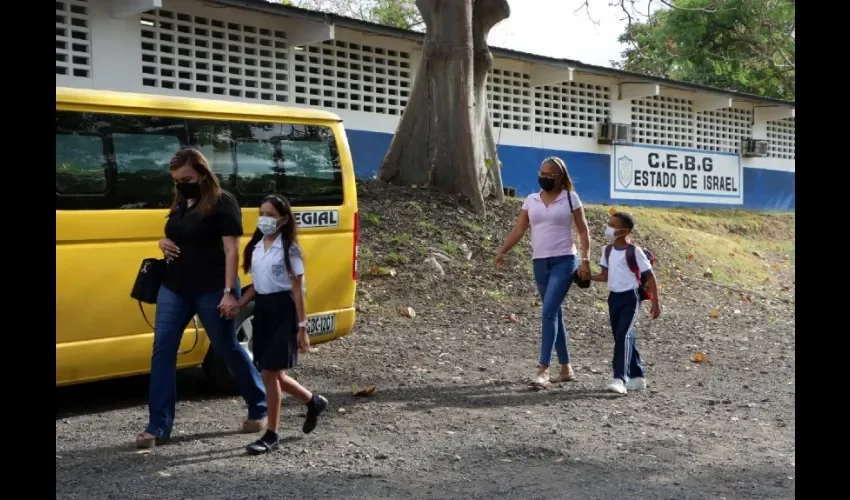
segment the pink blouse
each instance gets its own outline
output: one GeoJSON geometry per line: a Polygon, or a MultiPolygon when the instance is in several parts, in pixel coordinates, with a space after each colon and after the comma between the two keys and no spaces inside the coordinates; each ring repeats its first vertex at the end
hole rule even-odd
{"type": "Polygon", "coordinates": [[[567,195],[571,197],[573,211],[583,206],[576,192],[561,191],[558,197],[547,207],[542,201],[539,193],[532,194],[527,197],[522,206],[522,210],[527,211],[530,222],[532,253],[532,259],[538,259],[561,256],[576,255],[577,250],[573,237],[573,215],[567,195]]]}

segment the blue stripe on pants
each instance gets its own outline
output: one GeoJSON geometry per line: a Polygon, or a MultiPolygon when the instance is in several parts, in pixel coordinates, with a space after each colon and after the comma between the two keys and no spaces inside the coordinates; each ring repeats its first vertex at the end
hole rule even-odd
{"type": "Polygon", "coordinates": [[[644,372],[641,366],[642,362],[635,344],[635,325],[640,309],[640,304],[637,289],[629,291],[609,294],[608,300],[610,320],[614,339],[614,353],[612,363],[614,378],[619,378],[625,382],[631,378],[644,377],[644,372]]]}

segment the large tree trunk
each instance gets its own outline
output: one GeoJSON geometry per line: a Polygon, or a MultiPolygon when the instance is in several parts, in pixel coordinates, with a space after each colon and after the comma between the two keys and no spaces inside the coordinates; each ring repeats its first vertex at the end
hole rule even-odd
{"type": "Polygon", "coordinates": [[[379,179],[398,184],[430,185],[445,192],[460,194],[468,198],[473,208],[479,213],[484,211],[484,198],[490,196],[503,197],[501,174],[486,101],[486,78],[492,66],[492,57],[485,39],[494,25],[510,16],[507,0],[417,0],[416,4],[422,15],[426,28],[421,59],[407,106],[380,169],[379,179]]]}

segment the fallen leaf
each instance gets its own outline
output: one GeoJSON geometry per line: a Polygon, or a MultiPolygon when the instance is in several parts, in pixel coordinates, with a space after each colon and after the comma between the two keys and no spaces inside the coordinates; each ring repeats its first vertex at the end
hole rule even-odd
{"type": "Polygon", "coordinates": [[[714,318],[718,318],[720,314],[720,311],[717,309],[713,309],[711,313],[711,317],[714,318]]]}
{"type": "Polygon", "coordinates": [[[696,352],[691,358],[691,362],[696,363],[703,363],[707,362],[707,356],[702,352],[696,352]]]}
{"type": "Polygon", "coordinates": [[[687,257],[687,258],[689,261],[693,261],[695,257],[694,254],[689,254],[687,257]]]}
{"type": "Polygon", "coordinates": [[[403,307],[401,308],[400,309],[400,313],[404,316],[410,318],[414,318],[416,315],[415,310],[411,307],[403,307]]]}
{"type": "Polygon", "coordinates": [[[386,267],[372,266],[370,269],[370,273],[374,275],[383,276],[391,276],[393,277],[397,275],[396,270],[391,268],[386,267]]]}
{"type": "Polygon", "coordinates": [[[370,385],[356,391],[352,390],[354,397],[371,397],[374,393],[376,389],[376,386],[370,385]]]}
{"type": "Polygon", "coordinates": [[[509,314],[507,319],[512,322],[518,322],[518,318],[517,318],[516,314],[512,313],[510,314],[509,314]]]}

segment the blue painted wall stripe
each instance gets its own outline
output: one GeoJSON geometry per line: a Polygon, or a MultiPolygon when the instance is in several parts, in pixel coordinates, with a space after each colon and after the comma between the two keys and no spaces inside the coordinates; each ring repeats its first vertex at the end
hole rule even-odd
{"type": "MultiPolygon", "coordinates": [[[[555,155],[564,158],[581,199],[585,202],[592,204],[632,205],[666,207],[680,207],[684,206],[728,209],[743,208],[739,205],[733,205],[702,203],[698,204],[639,200],[611,200],[610,195],[610,155],[503,145],[499,147],[499,155],[503,165],[502,172],[504,186],[516,188],[517,196],[525,196],[538,190],[536,174],[541,160],[546,156],[555,155]]],[[[744,209],[766,211],[795,211],[795,173],[753,168],[744,168],[744,209]]],[[[392,134],[347,129],[347,136],[351,147],[356,176],[363,179],[375,177],[392,139],[392,134]]]]}

